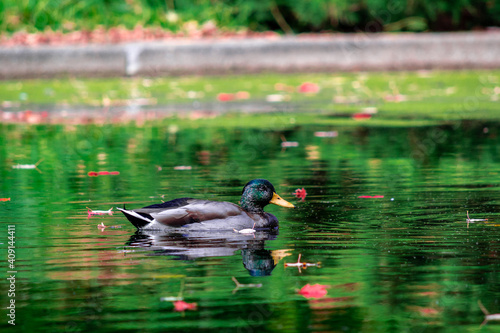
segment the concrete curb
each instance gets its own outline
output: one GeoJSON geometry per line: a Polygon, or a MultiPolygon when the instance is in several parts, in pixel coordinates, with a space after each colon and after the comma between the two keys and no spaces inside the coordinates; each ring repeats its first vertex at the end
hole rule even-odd
{"type": "Polygon", "coordinates": [[[176,40],[108,45],[16,47],[0,49],[0,79],[70,76],[111,76],[207,74],[229,74],[263,72],[348,71],[437,69],[469,69],[500,68],[500,32],[463,32],[457,33],[348,34],[286,37],[272,39],[176,40]]]}

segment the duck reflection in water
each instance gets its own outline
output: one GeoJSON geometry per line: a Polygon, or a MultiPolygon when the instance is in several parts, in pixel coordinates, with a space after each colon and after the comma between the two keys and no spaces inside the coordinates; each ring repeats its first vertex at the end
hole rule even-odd
{"type": "Polygon", "coordinates": [[[236,251],[241,250],[243,264],[251,276],[265,276],[270,275],[276,265],[277,258],[274,257],[272,251],[264,249],[266,240],[274,240],[277,236],[277,231],[269,232],[264,232],[260,231],[250,235],[234,232],[202,232],[186,234],[158,232],[139,230],[132,236],[127,243],[128,246],[141,249],[147,251],[151,251],[151,255],[159,255],[172,256],[182,260],[190,260],[207,257],[217,257],[230,256],[234,255],[236,251]]]}
{"type": "Polygon", "coordinates": [[[232,203],[186,198],[182,198],[137,209],[130,210],[118,208],[134,226],[138,227],[138,231],[130,240],[128,245],[153,250],[155,255],[172,255],[182,259],[191,259],[203,257],[228,256],[233,255],[236,250],[241,250],[244,267],[254,276],[269,275],[275,266],[274,260],[270,251],[264,249],[265,240],[275,239],[278,228],[278,219],[272,214],[264,212],[264,206],[271,204],[294,209],[294,205],[281,198],[276,192],[273,185],[265,179],[254,179],[244,186],[239,206],[232,203]]]}

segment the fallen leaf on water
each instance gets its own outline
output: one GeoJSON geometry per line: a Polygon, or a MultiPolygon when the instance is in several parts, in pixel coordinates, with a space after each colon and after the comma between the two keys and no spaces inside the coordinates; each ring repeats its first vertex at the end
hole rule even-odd
{"type": "Polygon", "coordinates": [[[109,210],[93,210],[88,207],[87,208],[88,214],[88,218],[95,215],[113,215],[113,210],[112,206],[109,210]]]}
{"type": "Polygon", "coordinates": [[[377,113],[378,111],[379,110],[375,107],[365,107],[361,109],[361,113],[368,114],[372,114],[372,115],[377,113]]]}
{"type": "Polygon", "coordinates": [[[288,147],[298,147],[299,145],[299,143],[294,141],[285,141],[281,143],[281,147],[285,148],[288,147]]]}
{"type": "MultiPolygon", "coordinates": [[[[170,296],[168,297],[164,297],[160,298],[160,301],[167,301],[171,302],[176,301],[181,301],[184,299],[181,297],[170,296]]],[[[165,278],[175,278],[184,277],[184,275],[174,275],[170,276],[165,278]]],[[[154,278],[164,278],[161,276],[154,276],[154,278]]]]}
{"type": "Polygon", "coordinates": [[[38,165],[44,160],[42,159],[37,162],[38,163],[32,164],[22,164],[12,165],[12,168],[15,169],[37,169],[38,171],[38,165]]]}
{"type": "Polygon", "coordinates": [[[292,92],[296,89],[292,86],[291,86],[281,83],[277,83],[274,85],[274,89],[278,91],[281,91],[292,92]]]}
{"type": "Polygon", "coordinates": [[[250,97],[250,93],[246,91],[240,91],[236,93],[235,96],[236,99],[249,99],[250,97]]]}
{"type": "Polygon", "coordinates": [[[306,298],[319,298],[323,297],[327,294],[326,285],[315,284],[315,285],[306,284],[304,287],[302,287],[298,293],[306,298]]]}
{"type": "Polygon", "coordinates": [[[271,94],[266,96],[266,101],[269,102],[281,102],[287,99],[287,97],[286,95],[278,94],[271,94]]]}
{"type": "Polygon", "coordinates": [[[297,267],[299,271],[299,273],[301,273],[301,269],[307,269],[307,267],[313,267],[311,266],[320,267],[321,263],[319,262],[315,263],[303,262],[299,261],[301,260],[301,254],[299,254],[297,262],[291,263],[286,263],[284,264],[285,268],[288,267],[297,267]]]}
{"type": "Polygon", "coordinates": [[[411,311],[420,313],[422,316],[431,317],[437,316],[441,311],[437,309],[429,307],[411,306],[409,308],[411,311]]]}
{"type": "Polygon", "coordinates": [[[174,307],[174,311],[179,311],[179,312],[187,310],[196,310],[197,308],[197,303],[188,303],[181,300],[179,301],[174,301],[173,303],[174,307]]]}
{"type": "Polygon", "coordinates": [[[261,288],[262,286],[262,284],[242,284],[234,277],[231,278],[236,285],[236,287],[234,288],[232,293],[234,294],[235,293],[241,288],[261,288]]]}
{"type": "Polygon", "coordinates": [[[192,167],[190,166],[176,166],[175,165],[174,170],[192,170],[192,167]]]}
{"type": "Polygon", "coordinates": [[[416,294],[416,295],[423,296],[429,296],[434,297],[440,295],[437,292],[433,291],[428,291],[424,292],[421,292],[416,294]]]}
{"type": "Polygon", "coordinates": [[[319,132],[314,132],[314,136],[317,137],[336,137],[338,136],[338,132],[336,131],[317,131],[319,132]]]}
{"type": "Polygon", "coordinates": [[[239,230],[237,230],[233,228],[234,231],[239,233],[246,234],[252,234],[256,232],[255,228],[255,224],[256,224],[255,222],[253,226],[250,230],[250,228],[239,230]]]}
{"type": "Polygon", "coordinates": [[[488,310],[485,307],[479,299],[478,301],[478,305],[483,313],[485,317],[484,320],[480,326],[481,327],[487,323],[489,321],[499,321],[500,319],[500,313],[498,313],[490,314],[488,310]]]}
{"type": "Polygon", "coordinates": [[[469,228],[469,223],[473,223],[477,222],[488,221],[488,219],[470,219],[468,211],[467,212],[467,218],[466,220],[467,224],[467,228],[469,228]]]}

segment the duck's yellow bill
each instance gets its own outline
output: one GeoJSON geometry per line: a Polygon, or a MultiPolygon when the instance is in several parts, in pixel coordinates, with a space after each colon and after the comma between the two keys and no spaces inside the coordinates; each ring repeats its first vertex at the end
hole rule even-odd
{"type": "Polygon", "coordinates": [[[277,193],[273,192],[273,196],[271,200],[270,199],[270,203],[280,206],[288,208],[294,208],[294,205],[285,200],[280,197],[277,193]]]}

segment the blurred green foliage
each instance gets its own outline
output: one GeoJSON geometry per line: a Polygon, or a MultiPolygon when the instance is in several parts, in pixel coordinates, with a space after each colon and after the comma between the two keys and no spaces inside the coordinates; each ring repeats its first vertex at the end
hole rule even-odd
{"type": "Polygon", "coordinates": [[[272,30],[290,33],[325,31],[363,32],[391,31],[424,31],[465,30],[500,25],[500,2],[490,0],[461,0],[457,1],[437,0],[359,0],[355,1],[339,0],[302,0],[296,1],[274,0],[198,0],[194,1],[186,0],[57,0],[2,0],[0,4],[0,31],[10,33],[22,30],[30,32],[43,31],[47,29],[65,31],[123,26],[130,29],[136,26],[159,27],[177,31],[184,28],[188,22],[196,22],[200,24],[211,21],[221,28],[234,29],[247,28],[255,31],[272,30]]]}

